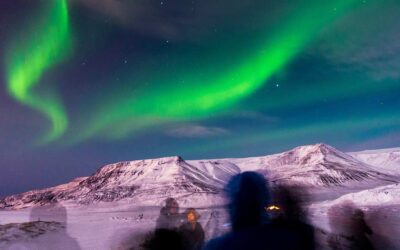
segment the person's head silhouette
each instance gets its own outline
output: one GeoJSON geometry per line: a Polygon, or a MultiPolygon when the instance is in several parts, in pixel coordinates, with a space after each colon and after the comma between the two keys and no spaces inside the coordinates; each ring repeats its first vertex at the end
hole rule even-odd
{"type": "Polygon", "coordinates": [[[187,210],[186,208],[185,214],[184,212],[186,219],[186,221],[190,223],[196,223],[200,217],[199,213],[193,208],[188,208],[187,210]]]}
{"type": "Polygon", "coordinates": [[[258,226],[264,223],[266,219],[265,205],[266,207],[270,201],[270,196],[265,178],[261,175],[255,172],[243,172],[243,173],[233,176],[226,186],[225,190],[229,200],[229,204],[228,206],[230,217],[232,224],[232,228],[234,231],[244,229],[249,227],[258,226]]]}
{"type": "Polygon", "coordinates": [[[158,218],[156,222],[156,228],[162,228],[171,229],[179,227],[181,216],[179,213],[179,204],[174,198],[170,197],[165,200],[165,205],[161,208],[159,217],[158,218]]]}
{"type": "Polygon", "coordinates": [[[282,220],[294,222],[295,221],[306,221],[306,212],[302,209],[301,203],[304,202],[307,197],[306,191],[303,188],[299,187],[276,186],[273,190],[273,205],[277,207],[278,209],[270,211],[271,217],[277,220],[282,220]]]}
{"type": "MultiPolygon", "coordinates": [[[[68,233],[67,224],[68,226],[68,213],[67,208],[59,203],[52,206],[37,206],[32,208],[30,212],[30,221],[35,223],[35,227],[41,228],[43,225],[51,223],[57,228],[52,235],[47,238],[45,237],[39,237],[42,235],[37,235],[34,239],[33,243],[38,244],[43,244],[40,249],[64,249],[79,250],[80,248],[79,244],[75,238],[71,237],[68,233]]],[[[32,249],[38,249],[40,248],[32,247],[32,249]]],[[[42,229],[37,231],[42,232],[42,229]]]]}
{"type": "Polygon", "coordinates": [[[170,197],[165,200],[166,205],[165,203],[166,212],[169,214],[178,214],[179,210],[179,205],[178,203],[174,198],[170,197]]]}

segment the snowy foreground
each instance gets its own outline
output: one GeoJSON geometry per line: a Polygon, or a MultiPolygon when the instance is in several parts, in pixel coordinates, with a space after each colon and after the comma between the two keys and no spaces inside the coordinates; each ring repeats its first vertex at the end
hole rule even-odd
{"type": "Polygon", "coordinates": [[[308,200],[303,204],[309,215],[308,221],[315,226],[319,248],[327,249],[326,239],[332,231],[332,223],[341,219],[344,215],[339,212],[329,213],[331,207],[350,201],[364,211],[366,223],[374,230],[370,240],[381,249],[400,249],[400,220],[398,215],[400,210],[400,149],[391,149],[344,153],[324,144],[298,147],[283,153],[267,156],[247,158],[186,161],[179,157],[171,157],[119,163],[104,166],[91,176],[78,178],[69,183],[46,189],[33,191],[0,199],[0,249],[127,249],[138,246],[148,232],[153,230],[163,202],[168,197],[176,198],[183,212],[186,207],[195,207],[201,215],[200,221],[205,229],[207,239],[216,236],[229,230],[228,220],[224,208],[225,201],[222,192],[223,186],[231,176],[243,171],[258,171],[266,176],[272,188],[276,185],[292,186],[301,191],[308,200]]]}

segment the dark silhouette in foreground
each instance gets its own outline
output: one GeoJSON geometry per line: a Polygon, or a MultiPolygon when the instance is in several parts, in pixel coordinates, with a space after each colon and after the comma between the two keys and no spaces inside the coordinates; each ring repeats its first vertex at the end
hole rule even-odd
{"type": "Polygon", "coordinates": [[[397,220],[392,218],[394,217],[390,214],[394,212],[393,207],[389,207],[385,208],[376,207],[372,209],[370,208],[367,215],[368,216],[369,226],[374,229],[372,233],[370,239],[375,249],[383,249],[387,250],[394,249],[398,249],[399,241],[398,235],[400,235],[400,229],[397,225],[397,220]]]}
{"type": "Polygon", "coordinates": [[[223,249],[228,249],[232,250],[241,249],[251,250],[266,249],[304,249],[302,243],[302,236],[295,231],[285,226],[277,226],[269,222],[267,211],[264,209],[270,205],[270,195],[267,186],[266,180],[260,174],[253,172],[244,172],[233,177],[228,183],[226,187],[226,191],[229,201],[228,209],[232,226],[232,232],[212,240],[207,243],[205,247],[206,250],[223,249]]]}
{"type": "Polygon", "coordinates": [[[165,205],[161,208],[159,216],[156,223],[156,227],[155,231],[150,233],[146,236],[144,241],[141,245],[142,249],[149,250],[198,250],[202,249],[204,242],[205,235],[202,227],[198,220],[200,216],[194,208],[188,208],[183,215],[179,214],[179,205],[174,198],[167,198],[165,201],[165,205]],[[182,219],[184,215],[185,220],[182,219]]]}
{"type": "Polygon", "coordinates": [[[188,208],[185,213],[187,221],[180,226],[179,230],[181,233],[185,242],[185,248],[189,250],[198,250],[202,249],[204,242],[205,235],[202,227],[198,220],[200,216],[194,208],[188,208]]]}
{"type": "Polygon", "coordinates": [[[147,236],[143,244],[141,245],[142,249],[147,250],[168,250],[172,249],[177,250],[186,250],[184,240],[181,233],[178,230],[174,229],[166,229],[160,228],[162,229],[157,229],[152,233],[147,236]]]}
{"type": "Polygon", "coordinates": [[[306,223],[306,212],[302,208],[300,204],[302,202],[301,197],[305,197],[305,191],[298,187],[292,188],[281,186],[274,189],[273,196],[273,203],[274,205],[267,207],[271,220],[271,224],[275,227],[280,228],[284,228],[293,232],[297,235],[299,235],[301,240],[299,244],[298,248],[303,249],[315,249],[314,228],[310,225],[306,223]]]}
{"type": "Polygon", "coordinates": [[[328,244],[331,249],[336,249],[369,250],[374,249],[369,237],[373,233],[371,229],[367,224],[364,217],[364,212],[360,209],[355,206],[351,201],[347,201],[337,205],[332,206],[328,211],[329,220],[331,229],[331,234],[328,240],[328,244]]]}
{"type": "Polygon", "coordinates": [[[180,214],[179,213],[179,205],[175,199],[170,197],[165,200],[165,206],[161,207],[160,214],[156,222],[156,229],[176,229],[180,226],[182,218],[180,214]]]}
{"type": "MultiPolygon", "coordinates": [[[[35,222],[42,221],[46,221],[53,220],[64,224],[63,230],[58,232],[54,234],[42,244],[36,249],[43,249],[43,250],[47,249],[51,250],[55,249],[66,250],[79,250],[80,248],[78,242],[67,233],[67,221],[68,223],[67,214],[67,209],[63,206],[61,204],[57,204],[49,210],[44,210],[43,207],[35,207],[31,209],[30,217],[30,221],[35,222]],[[55,218],[48,218],[50,213],[50,215],[55,218]]],[[[35,249],[35,246],[30,246],[30,248],[35,249]]]]}

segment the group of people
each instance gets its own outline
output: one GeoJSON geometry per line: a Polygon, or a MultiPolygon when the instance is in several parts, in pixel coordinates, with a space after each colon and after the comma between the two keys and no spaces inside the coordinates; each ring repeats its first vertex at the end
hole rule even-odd
{"type": "Polygon", "coordinates": [[[272,202],[265,178],[256,172],[245,172],[235,176],[230,180],[225,189],[229,202],[228,208],[232,231],[227,234],[204,243],[205,235],[202,227],[198,220],[200,216],[196,210],[192,208],[187,209],[183,214],[179,214],[179,203],[173,198],[169,198],[165,201],[165,205],[161,208],[159,217],[156,223],[156,230],[146,238],[142,245],[143,249],[176,249],[193,250],[204,249],[208,250],[227,249],[310,249],[314,249],[314,235],[313,228],[300,220],[301,210],[287,190],[280,189],[279,200],[273,201],[280,206],[271,206],[272,202]]]}
{"type": "MultiPolygon", "coordinates": [[[[304,192],[298,189],[293,189],[282,187],[275,187],[271,193],[264,177],[257,172],[244,172],[231,178],[225,188],[228,201],[228,211],[230,219],[231,231],[225,235],[212,239],[205,243],[205,235],[202,227],[198,220],[200,216],[196,210],[192,208],[187,209],[184,213],[180,215],[178,202],[173,198],[168,198],[165,202],[165,206],[161,208],[160,215],[156,223],[156,230],[148,236],[142,245],[143,249],[154,250],[170,249],[179,250],[197,250],[201,249],[208,250],[236,250],[283,249],[300,250],[316,249],[313,227],[306,223],[305,214],[300,205],[304,192]]],[[[326,247],[332,249],[373,249],[372,245],[369,240],[372,231],[365,222],[363,212],[350,204],[346,204],[342,207],[332,207],[328,213],[332,230],[332,234],[328,236],[326,247]]]]}
{"type": "Polygon", "coordinates": [[[231,250],[248,249],[315,249],[314,242],[314,232],[312,227],[305,223],[302,219],[303,214],[298,203],[298,199],[292,195],[291,190],[281,187],[273,192],[279,195],[271,196],[265,178],[261,175],[255,172],[244,172],[231,178],[225,189],[227,194],[228,202],[228,211],[230,216],[231,226],[231,232],[211,240],[205,245],[205,250],[233,249],[231,250]]]}
{"type": "Polygon", "coordinates": [[[148,236],[148,237],[142,246],[146,249],[172,249],[199,250],[203,248],[205,236],[204,231],[201,225],[198,221],[200,217],[199,213],[193,208],[189,208],[182,214],[179,213],[179,203],[173,198],[167,198],[164,206],[160,209],[160,214],[156,222],[156,229],[154,233],[148,236]]]}

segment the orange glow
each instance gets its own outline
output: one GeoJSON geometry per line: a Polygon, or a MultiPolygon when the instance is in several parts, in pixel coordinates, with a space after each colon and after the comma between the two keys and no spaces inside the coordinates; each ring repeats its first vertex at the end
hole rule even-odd
{"type": "Polygon", "coordinates": [[[276,211],[280,210],[280,207],[279,207],[275,205],[272,205],[264,208],[268,211],[276,211]]]}
{"type": "Polygon", "coordinates": [[[193,222],[196,221],[196,217],[194,213],[188,213],[187,215],[187,219],[189,222],[193,222]]]}

